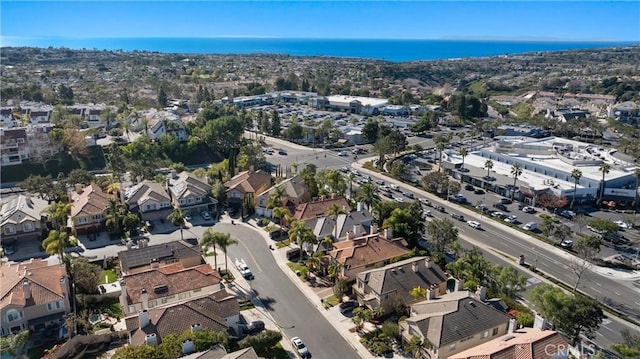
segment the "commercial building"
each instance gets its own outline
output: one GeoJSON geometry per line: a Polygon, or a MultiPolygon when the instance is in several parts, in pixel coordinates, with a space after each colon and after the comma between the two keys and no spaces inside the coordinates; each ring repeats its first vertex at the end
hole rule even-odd
{"type": "Polygon", "coordinates": [[[313,98],[311,105],[319,109],[338,111],[342,111],[369,116],[381,114],[384,109],[388,104],[388,100],[379,98],[375,98],[343,95],[334,95],[330,96],[313,98]]]}

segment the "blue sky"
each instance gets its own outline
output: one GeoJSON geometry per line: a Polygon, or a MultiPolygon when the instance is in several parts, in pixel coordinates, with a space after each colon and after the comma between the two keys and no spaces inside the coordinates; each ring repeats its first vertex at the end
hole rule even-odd
{"type": "Polygon", "coordinates": [[[0,33],[4,39],[3,44],[15,45],[15,37],[72,37],[81,38],[104,37],[259,37],[409,39],[476,38],[632,41],[640,41],[640,1],[534,1],[530,2],[510,1],[493,2],[477,1],[408,1],[404,2],[358,1],[339,2],[327,1],[239,1],[231,2],[209,1],[162,1],[158,2],[108,1],[89,2],[83,1],[20,1],[2,0],[0,4],[1,18],[0,33]]]}

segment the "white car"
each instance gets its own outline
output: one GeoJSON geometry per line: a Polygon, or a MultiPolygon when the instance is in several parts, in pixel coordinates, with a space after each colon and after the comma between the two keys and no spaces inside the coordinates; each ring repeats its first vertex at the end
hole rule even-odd
{"type": "Polygon", "coordinates": [[[290,339],[293,345],[296,349],[299,355],[303,358],[307,358],[310,354],[308,349],[301,339],[298,337],[294,337],[290,339]]]}
{"type": "Polygon", "coordinates": [[[394,198],[395,201],[399,203],[403,203],[405,202],[404,198],[400,197],[398,197],[394,198]]]}
{"type": "Polygon", "coordinates": [[[534,207],[526,206],[522,208],[522,211],[526,213],[534,213],[535,211],[534,207]]]}
{"type": "Polygon", "coordinates": [[[634,226],[630,223],[627,223],[620,220],[613,222],[616,223],[619,227],[621,229],[630,229],[634,226]]]}
{"type": "Polygon", "coordinates": [[[517,216],[513,215],[509,216],[504,219],[504,221],[509,223],[513,223],[517,222],[517,216]]]}
{"type": "Polygon", "coordinates": [[[344,151],[342,151],[338,153],[338,156],[344,157],[348,156],[348,153],[344,151]]]}
{"type": "Polygon", "coordinates": [[[493,212],[491,215],[491,216],[501,218],[505,217],[504,213],[502,212],[493,212]]]}
{"type": "Polygon", "coordinates": [[[208,220],[210,220],[212,218],[209,212],[207,211],[203,211],[201,214],[203,218],[203,219],[208,220]]]}
{"type": "Polygon", "coordinates": [[[475,229],[479,229],[481,228],[481,224],[479,222],[470,220],[471,221],[467,221],[467,224],[471,227],[475,229]]]}
{"type": "Polygon", "coordinates": [[[356,176],[359,176],[360,174],[361,173],[357,170],[353,169],[352,171],[351,169],[351,173],[356,176]]]}
{"type": "Polygon", "coordinates": [[[400,190],[399,186],[394,184],[391,184],[389,185],[392,190],[396,191],[400,191],[400,190]]]}
{"type": "Polygon", "coordinates": [[[431,211],[429,210],[427,210],[424,212],[425,216],[430,217],[432,217],[433,216],[431,211]]]}

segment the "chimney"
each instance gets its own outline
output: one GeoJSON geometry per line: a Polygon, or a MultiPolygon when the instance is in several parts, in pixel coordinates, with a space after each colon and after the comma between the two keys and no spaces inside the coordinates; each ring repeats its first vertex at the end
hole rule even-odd
{"type": "Polygon", "coordinates": [[[415,273],[419,272],[418,271],[418,263],[415,261],[411,263],[412,271],[415,273]]]}
{"type": "Polygon", "coordinates": [[[359,236],[359,232],[358,230],[359,226],[358,224],[354,224],[353,227],[353,232],[355,237],[359,236]]]}
{"type": "Polygon", "coordinates": [[[128,250],[132,249],[133,244],[132,243],[131,241],[127,241],[126,246],[128,250]]]}
{"type": "Polygon", "coordinates": [[[352,232],[350,231],[348,231],[347,234],[347,240],[353,240],[354,238],[354,236],[352,232]]]}
{"type": "Polygon", "coordinates": [[[138,319],[139,317],[139,328],[142,329],[148,325],[150,324],[150,319],[149,314],[147,309],[140,311],[139,314],[138,319]]]}
{"type": "Polygon", "coordinates": [[[250,165],[249,168],[249,173],[253,173],[255,172],[255,168],[254,165],[250,165]]]}
{"type": "Polygon", "coordinates": [[[376,234],[378,233],[378,229],[377,225],[373,224],[370,227],[370,234],[376,234]]]}
{"type": "Polygon", "coordinates": [[[331,193],[331,199],[335,199],[336,197],[336,193],[331,193]]]}
{"type": "Polygon", "coordinates": [[[384,230],[384,237],[388,240],[389,240],[393,239],[393,235],[392,230],[391,228],[387,228],[385,229],[384,230]]]}
{"type": "Polygon", "coordinates": [[[364,207],[362,202],[358,201],[357,204],[357,210],[358,212],[362,212],[364,207]]]}
{"type": "Polygon", "coordinates": [[[464,290],[464,279],[456,279],[456,286],[455,290],[457,291],[461,291],[464,290]]]}
{"type": "Polygon", "coordinates": [[[512,318],[509,320],[508,331],[509,334],[514,333],[517,328],[517,323],[515,318],[512,318]]]}
{"type": "Polygon", "coordinates": [[[141,291],[142,309],[145,310],[149,308],[148,305],[148,294],[146,290],[146,289],[143,288],[141,291]]]}
{"type": "Polygon", "coordinates": [[[159,267],[159,263],[158,259],[155,258],[151,260],[150,265],[151,269],[158,269],[159,267]]]}
{"type": "Polygon", "coordinates": [[[433,262],[428,256],[425,260],[425,266],[427,269],[431,269],[433,266],[433,262]]]}
{"type": "Polygon", "coordinates": [[[32,295],[31,291],[30,282],[27,280],[25,280],[22,285],[23,285],[23,291],[25,300],[26,299],[31,299],[32,295]]]}
{"type": "Polygon", "coordinates": [[[80,183],[76,183],[74,186],[76,193],[79,194],[83,193],[83,185],[80,183]]]}
{"type": "Polygon", "coordinates": [[[145,340],[146,344],[151,345],[156,345],[157,343],[157,337],[155,333],[151,333],[146,335],[145,340]]]}
{"type": "Polygon", "coordinates": [[[429,289],[427,289],[426,292],[426,298],[427,300],[431,300],[435,299],[435,294],[436,294],[435,290],[429,289]]]}
{"type": "Polygon", "coordinates": [[[192,324],[191,326],[191,330],[192,334],[193,332],[197,332],[201,330],[202,328],[201,329],[201,324],[199,323],[195,324],[192,324]]]}
{"type": "Polygon", "coordinates": [[[548,323],[547,325],[546,319],[541,316],[537,314],[535,316],[533,328],[536,329],[540,330],[542,331],[547,329],[548,327],[548,323]]]}
{"type": "Polygon", "coordinates": [[[176,170],[171,170],[171,178],[173,179],[177,179],[178,177],[176,170]]]}
{"type": "Polygon", "coordinates": [[[193,353],[195,350],[195,345],[193,341],[191,340],[184,340],[182,344],[182,350],[184,355],[187,355],[193,353]]]}
{"type": "Polygon", "coordinates": [[[479,286],[476,291],[476,295],[477,295],[479,300],[483,302],[486,300],[486,287],[482,286],[479,286]]]}

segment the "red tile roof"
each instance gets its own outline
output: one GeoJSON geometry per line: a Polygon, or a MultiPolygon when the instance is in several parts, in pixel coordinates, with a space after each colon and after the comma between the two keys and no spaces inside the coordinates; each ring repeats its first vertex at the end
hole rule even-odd
{"type": "Polygon", "coordinates": [[[0,268],[1,279],[0,282],[0,308],[4,308],[8,305],[12,305],[24,307],[34,305],[44,304],[59,299],[63,299],[64,293],[60,280],[67,277],[65,266],[55,265],[49,265],[46,260],[32,260],[15,264],[3,264],[0,268]],[[26,300],[23,285],[24,282],[29,282],[31,293],[31,300],[26,300]]]}
{"type": "Polygon", "coordinates": [[[392,259],[411,252],[407,248],[402,245],[403,239],[399,238],[390,240],[386,239],[382,233],[369,235],[335,243],[334,249],[327,254],[346,268],[350,269],[365,266],[369,264],[378,263],[383,261],[392,259]]]}
{"type": "Polygon", "coordinates": [[[336,198],[332,198],[326,199],[305,203],[300,204],[296,207],[296,211],[294,217],[299,220],[305,220],[319,217],[328,215],[328,211],[333,204],[337,204],[341,208],[347,213],[352,212],[347,200],[343,197],[338,197],[336,198]]]}
{"type": "Polygon", "coordinates": [[[235,189],[244,193],[254,193],[258,194],[271,187],[272,176],[265,172],[260,170],[256,171],[245,171],[238,174],[228,181],[223,184],[227,190],[235,189]]]}
{"type": "Polygon", "coordinates": [[[103,191],[98,185],[91,185],[82,189],[82,193],[72,192],[72,205],[71,216],[74,217],[80,215],[93,215],[102,214],[108,207],[111,196],[103,191]]]}

